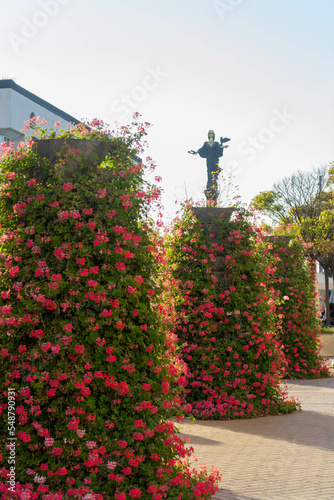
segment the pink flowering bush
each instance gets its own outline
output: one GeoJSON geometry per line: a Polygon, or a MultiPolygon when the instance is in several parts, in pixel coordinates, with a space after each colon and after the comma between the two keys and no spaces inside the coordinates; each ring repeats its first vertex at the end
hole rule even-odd
{"type": "Polygon", "coordinates": [[[174,330],[182,347],[183,360],[188,367],[185,383],[184,404],[192,405],[192,414],[199,419],[222,419],[247,418],[271,414],[287,413],[296,409],[296,401],[287,399],[280,387],[280,379],[285,374],[286,362],[275,324],[275,313],[274,290],[271,284],[274,268],[259,231],[247,222],[247,215],[240,210],[234,221],[228,222],[223,219],[214,222],[219,234],[207,234],[188,206],[184,212],[182,218],[176,221],[166,241],[169,274],[164,273],[163,278],[170,308],[174,315],[174,330]]]}
{"type": "Polygon", "coordinates": [[[278,332],[287,362],[287,366],[285,376],[291,378],[301,378],[305,379],[325,377],[329,377],[329,370],[319,353],[320,349],[318,338],[320,331],[319,314],[317,302],[317,294],[315,287],[314,264],[308,260],[307,249],[302,241],[295,238],[284,236],[283,240],[278,237],[271,237],[268,246],[272,255],[275,269],[273,277],[273,286],[277,293],[275,301],[276,301],[275,321],[278,328],[278,332]]]}
{"type": "MultiPolygon", "coordinates": [[[[176,359],[173,335],[167,335],[159,310],[157,282],[154,276],[156,265],[156,240],[148,218],[149,208],[159,198],[159,188],[144,181],[145,166],[135,161],[135,155],[141,154],[140,139],[146,132],[146,126],[137,124],[134,133],[123,127],[121,138],[109,139],[112,150],[101,165],[65,146],[54,164],[36,154],[29,145],[17,152],[4,151],[1,167],[0,227],[0,333],[1,337],[0,360],[0,492],[1,498],[56,500],[74,498],[95,500],[164,499],[208,499],[217,489],[218,472],[196,472],[187,464],[191,451],[178,436],[172,418],[177,416],[180,399],[176,381],[180,374],[180,364],[176,359]],[[8,388],[15,390],[15,420],[16,454],[14,487],[9,482],[8,388]]],[[[69,136],[80,137],[82,128],[69,136]]]]}

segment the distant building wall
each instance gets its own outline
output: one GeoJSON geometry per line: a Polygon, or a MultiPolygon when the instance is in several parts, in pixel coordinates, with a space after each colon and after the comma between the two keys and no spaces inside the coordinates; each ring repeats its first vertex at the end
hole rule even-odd
{"type": "Polygon", "coordinates": [[[63,129],[68,128],[81,122],[77,119],[18,85],[12,80],[0,80],[0,142],[12,140],[15,146],[20,142],[25,140],[27,135],[33,135],[33,129],[31,128],[24,132],[24,125],[26,121],[35,116],[41,119],[45,119],[49,128],[54,128],[54,123],[60,121],[63,129]]]}

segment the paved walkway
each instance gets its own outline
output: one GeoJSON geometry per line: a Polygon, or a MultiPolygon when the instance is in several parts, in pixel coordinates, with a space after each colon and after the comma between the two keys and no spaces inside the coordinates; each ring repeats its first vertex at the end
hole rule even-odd
{"type": "Polygon", "coordinates": [[[328,379],[312,380],[291,380],[287,383],[289,395],[297,396],[302,406],[302,411],[287,415],[265,417],[253,420],[219,421],[186,421],[179,427],[182,434],[188,436],[198,459],[198,464],[206,464],[209,469],[212,463],[222,475],[219,491],[212,500],[334,500],[334,377],[328,379]]]}
{"type": "Polygon", "coordinates": [[[328,357],[330,361],[330,365],[333,361],[334,359],[334,334],[328,335],[330,334],[324,334],[319,337],[321,344],[321,348],[320,352],[323,357],[328,357]]]}

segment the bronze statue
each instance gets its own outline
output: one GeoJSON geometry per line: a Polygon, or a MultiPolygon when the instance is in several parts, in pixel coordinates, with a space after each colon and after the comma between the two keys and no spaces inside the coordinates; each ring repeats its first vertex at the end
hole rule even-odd
{"type": "Polygon", "coordinates": [[[204,192],[207,200],[207,204],[211,206],[216,206],[219,193],[218,190],[218,176],[221,170],[219,166],[219,159],[223,154],[223,150],[228,147],[228,145],[223,144],[231,139],[220,137],[220,145],[215,139],[215,135],[213,130],[209,130],[208,135],[208,141],[205,142],[201,148],[196,151],[192,150],[187,152],[191,154],[199,154],[202,158],[206,158],[207,162],[207,184],[204,192]]]}

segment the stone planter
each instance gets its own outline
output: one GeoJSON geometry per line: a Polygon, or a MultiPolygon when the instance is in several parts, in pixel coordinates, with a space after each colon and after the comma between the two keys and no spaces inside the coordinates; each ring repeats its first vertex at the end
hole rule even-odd
{"type": "Polygon", "coordinates": [[[206,234],[213,234],[214,240],[218,243],[217,239],[219,235],[221,229],[220,225],[216,223],[218,218],[227,222],[230,220],[230,219],[234,210],[232,207],[224,207],[220,208],[216,207],[192,207],[192,212],[193,210],[195,216],[198,220],[201,225],[201,227],[206,234]]]}
{"type": "MultiPolygon", "coordinates": [[[[34,143],[32,147],[33,151],[35,152],[40,156],[49,160],[52,165],[57,163],[60,153],[65,152],[69,149],[75,148],[75,150],[79,151],[79,154],[84,156],[92,162],[92,164],[98,165],[104,160],[108,153],[115,149],[117,143],[107,143],[101,140],[78,139],[66,138],[61,138],[57,139],[50,139],[40,140],[34,143]]],[[[75,164],[74,160],[73,164],[75,164]]]]}
{"type": "Polygon", "coordinates": [[[211,224],[216,219],[221,218],[225,220],[230,220],[232,214],[234,210],[232,207],[191,207],[194,214],[199,221],[206,224],[211,224]]]}

